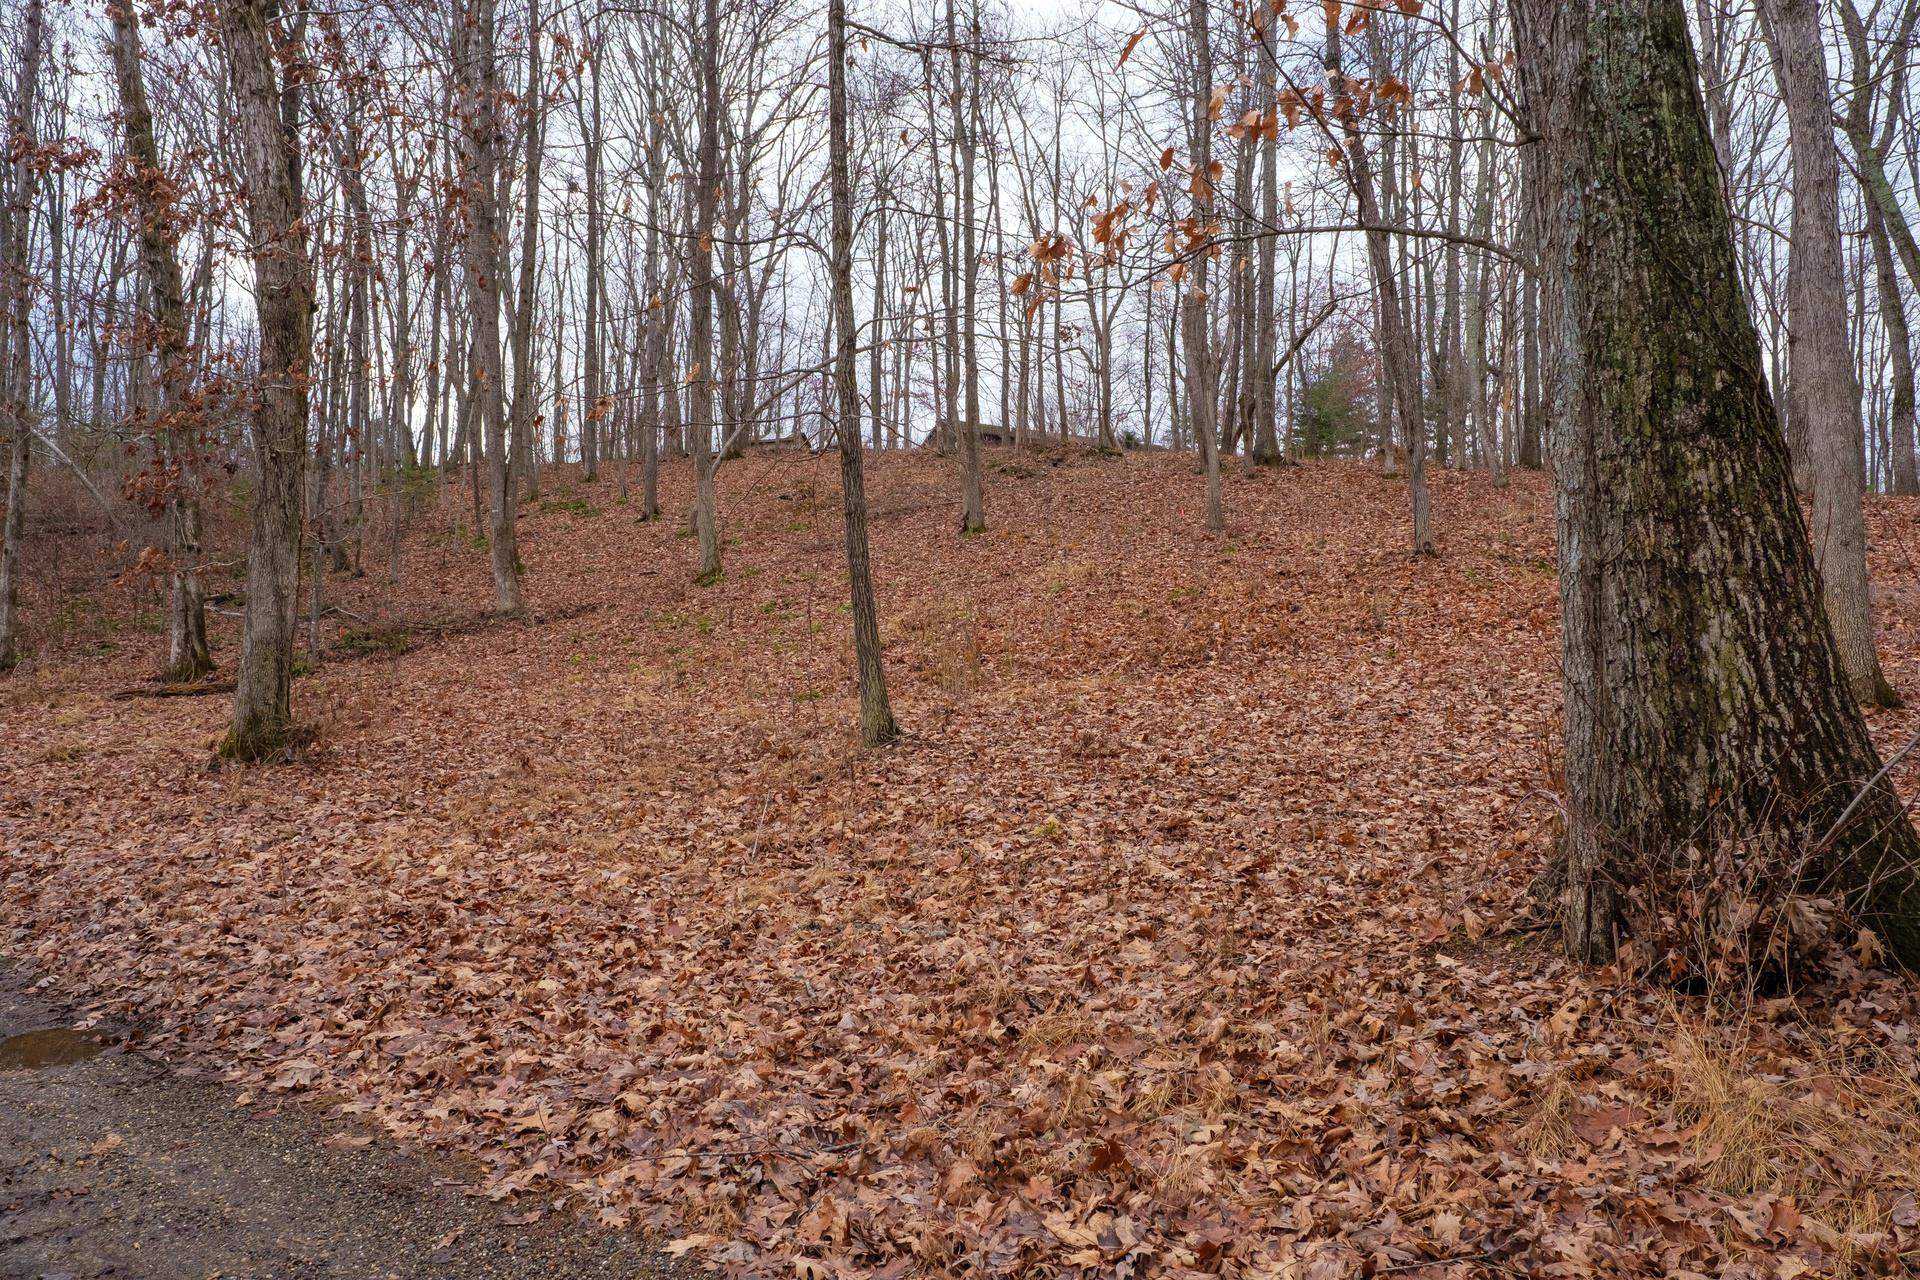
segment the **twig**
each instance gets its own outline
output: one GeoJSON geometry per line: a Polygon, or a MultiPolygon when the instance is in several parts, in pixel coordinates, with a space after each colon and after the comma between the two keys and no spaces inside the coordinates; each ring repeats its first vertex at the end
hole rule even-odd
{"type": "Polygon", "coordinates": [[[1877,772],[1860,788],[1830,828],[1814,848],[1823,851],[1827,849],[1854,814],[1866,797],[1915,746],[1920,744],[1920,731],[1917,731],[1900,749],[1890,756],[1877,772]]]}

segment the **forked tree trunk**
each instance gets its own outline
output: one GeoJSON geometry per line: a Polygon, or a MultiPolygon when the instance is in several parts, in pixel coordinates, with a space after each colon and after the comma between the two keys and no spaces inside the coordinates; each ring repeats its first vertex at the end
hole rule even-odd
{"type": "Polygon", "coordinates": [[[497,614],[517,614],[523,610],[517,542],[517,496],[507,439],[500,316],[501,235],[498,182],[501,153],[501,110],[495,38],[495,0],[469,0],[455,19],[461,26],[456,38],[463,89],[463,142],[468,226],[464,254],[469,310],[469,382],[476,421],[471,439],[477,444],[484,433],[488,479],[488,542],[497,614]]]}
{"type": "Polygon", "coordinates": [[[199,565],[200,510],[193,435],[187,404],[187,325],[181,270],[166,224],[167,212],[155,184],[162,172],[144,80],[139,25],[129,3],[110,5],[113,62],[121,105],[125,151],[138,170],[139,240],[147,277],[160,397],[157,430],[165,479],[170,571],[168,651],[163,677],[175,681],[195,680],[214,669],[207,638],[199,565]]]}
{"type": "MultiPolygon", "coordinates": [[[[1388,396],[1399,439],[1406,443],[1412,526],[1412,554],[1419,558],[1436,552],[1431,530],[1430,500],[1426,472],[1426,431],[1420,408],[1419,372],[1399,288],[1399,273],[1394,265],[1388,231],[1380,209],[1365,134],[1351,98],[1342,91],[1334,108],[1344,135],[1344,167],[1360,213],[1376,297],[1381,358],[1390,386],[1388,396]]],[[[1340,25],[1329,21],[1324,66],[1330,84],[1345,84],[1340,25]]],[[[1386,452],[1392,457],[1391,441],[1386,452]]]]}
{"type": "Polygon", "coordinates": [[[977,232],[974,220],[975,142],[972,126],[972,97],[978,93],[978,11],[976,2],[971,37],[974,48],[970,60],[971,73],[963,89],[960,47],[955,35],[954,0],[947,0],[947,31],[951,52],[953,118],[960,169],[956,182],[959,227],[961,364],[964,381],[964,421],[958,425],[957,442],[962,472],[962,508],[960,529],[964,535],[985,531],[979,434],[979,376],[977,356],[977,287],[978,269],[977,232]]]}
{"type": "Polygon", "coordinates": [[[1807,876],[1846,896],[1903,962],[1920,964],[1920,843],[1880,766],[1842,671],[1738,273],[1732,236],[1680,0],[1524,0],[1515,6],[1524,87],[1543,137],[1544,269],[1561,585],[1568,827],[1563,897],[1565,944],[1576,958],[1610,958],[1636,906],[1680,912],[1657,869],[1677,867],[1690,847],[1729,854],[1744,866],[1767,856],[1811,857],[1807,876]],[[1855,794],[1863,799],[1834,832],[1855,794]]]}
{"type": "Polygon", "coordinates": [[[290,696],[297,601],[312,336],[313,289],[299,167],[300,108],[296,81],[283,97],[277,81],[275,40],[269,25],[275,0],[221,0],[222,37],[235,109],[234,134],[246,189],[254,267],[259,360],[251,414],[251,432],[259,477],[253,509],[245,611],[231,723],[220,752],[235,759],[260,760],[287,747],[293,731],[290,696]]]}

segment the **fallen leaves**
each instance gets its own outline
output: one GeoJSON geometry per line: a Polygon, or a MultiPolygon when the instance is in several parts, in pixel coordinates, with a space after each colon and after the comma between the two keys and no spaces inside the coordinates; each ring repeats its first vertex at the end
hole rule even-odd
{"type": "MultiPolygon", "coordinates": [[[[1188,461],[1168,454],[989,472],[993,531],[962,541],[947,529],[952,479],[939,459],[881,455],[870,468],[874,550],[893,699],[910,736],[882,754],[855,751],[832,461],[742,459],[722,473],[731,548],[723,581],[694,589],[671,526],[532,513],[522,532],[530,589],[541,604],[599,606],[543,625],[443,633],[390,663],[330,664],[299,685],[299,707],[324,722],[319,746],[297,766],[206,774],[188,745],[221,718],[213,700],[110,700],[147,655],[77,668],[13,705],[0,761],[0,931],[5,951],[111,1014],[139,1013],[158,1047],[226,1067],[238,1091],[328,1096],[349,1116],[480,1161],[474,1192],[543,1214],[558,1196],[607,1225],[657,1231],[667,1251],[731,1274],[846,1279],[940,1273],[1288,1277],[1372,1274],[1833,1275],[1841,1265],[1891,1266],[1920,1239],[1913,1188],[1876,1180],[1894,1158],[1859,1125],[1907,1114],[1895,1085],[1915,1053],[1910,989],[1860,969],[1825,997],[1819,1037],[1786,1010],[1757,1024],[1728,1080],[1764,1075],[1816,1158],[1790,1189],[1758,1185],[1703,1138],[1743,1095],[1678,1051],[1673,1008],[1574,968],[1513,927],[1513,904],[1552,842],[1547,751],[1557,712],[1550,493],[1539,477],[1434,476],[1446,557],[1416,566],[1399,553],[1403,492],[1355,464],[1317,464],[1230,484],[1228,537],[1198,537],[1188,461]],[[113,776],[39,763],[69,741],[113,776]],[[1864,1179],[1878,1208],[1835,1192],[1835,1170],[1864,1179]]],[[[425,536],[408,548],[408,609],[484,609],[483,558],[425,536]]],[[[1911,638],[1920,601],[1888,609],[1894,634],[1911,638]]],[[[1906,683],[1920,644],[1887,644],[1906,683]]],[[[673,467],[664,500],[685,504],[687,474],[673,467]]]]}

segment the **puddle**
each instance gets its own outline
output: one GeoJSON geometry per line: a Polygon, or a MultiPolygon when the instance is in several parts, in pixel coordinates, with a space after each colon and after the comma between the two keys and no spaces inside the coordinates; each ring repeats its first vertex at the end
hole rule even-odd
{"type": "Polygon", "coordinates": [[[80,1062],[94,1057],[107,1046],[97,1034],[68,1027],[56,1027],[31,1031],[0,1039],[0,1070],[36,1069],[80,1062]]]}

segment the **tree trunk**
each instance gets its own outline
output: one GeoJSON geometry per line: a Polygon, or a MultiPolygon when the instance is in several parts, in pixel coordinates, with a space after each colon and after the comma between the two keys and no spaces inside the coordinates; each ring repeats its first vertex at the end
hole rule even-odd
{"type": "Polygon", "coordinates": [[[186,392],[190,373],[182,275],[172,241],[166,235],[166,207],[154,184],[162,172],[144,80],[138,22],[128,5],[115,5],[110,8],[113,37],[111,49],[121,107],[125,148],[139,175],[137,192],[141,216],[138,235],[147,277],[161,404],[156,429],[166,500],[170,571],[168,654],[162,678],[179,682],[197,679],[214,669],[208,645],[199,564],[200,512],[196,453],[186,392]]]}
{"type": "Polygon", "coordinates": [[[1868,202],[1866,208],[1868,229],[1874,257],[1879,307],[1888,342],[1888,357],[1892,380],[1889,431],[1891,493],[1903,496],[1920,495],[1920,472],[1916,472],[1916,405],[1914,365],[1911,352],[1911,334],[1884,218],[1875,204],[1868,202]]]}
{"type": "Polygon", "coordinates": [[[1182,304],[1184,354],[1186,358],[1187,410],[1199,448],[1206,479],[1206,528],[1217,533],[1225,528],[1216,418],[1218,408],[1212,350],[1209,338],[1208,260],[1211,252],[1209,226],[1214,216],[1213,175],[1211,168],[1213,70],[1209,22],[1210,12],[1206,0],[1190,0],[1188,17],[1195,58],[1194,85],[1189,126],[1193,189],[1194,219],[1199,224],[1201,240],[1189,257],[1188,285],[1182,304]]]}
{"type": "Polygon", "coordinates": [[[464,257],[469,312],[469,383],[478,427],[471,438],[477,444],[484,431],[488,485],[488,542],[497,613],[508,615],[523,611],[517,539],[517,498],[507,440],[500,316],[502,241],[498,183],[501,148],[500,90],[495,40],[495,0],[469,0],[459,15],[460,37],[456,43],[465,97],[463,127],[467,229],[464,257]]]}
{"type": "Polygon", "coordinates": [[[887,697],[870,564],[861,434],[861,408],[855,373],[856,341],[852,278],[853,243],[846,78],[847,51],[844,0],[828,0],[832,293],[835,351],[836,427],[841,467],[843,507],[859,697],[859,732],[863,745],[876,746],[899,735],[887,697]]]}
{"type": "Polygon", "coordinates": [[[953,116],[957,136],[960,170],[956,182],[959,216],[961,363],[963,367],[965,421],[959,424],[958,443],[962,473],[961,533],[968,534],[985,531],[979,435],[979,389],[976,310],[978,267],[977,233],[974,221],[975,142],[972,126],[972,97],[978,93],[978,0],[970,33],[973,46],[966,89],[962,87],[961,56],[954,29],[953,0],[947,0],[947,29],[951,52],[953,116]]]}
{"type": "Polygon", "coordinates": [[[695,368],[690,389],[690,409],[696,480],[694,523],[699,545],[698,582],[714,582],[721,572],[721,547],[717,513],[716,472],[721,457],[715,441],[715,378],[712,351],[714,291],[712,260],[718,186],[721,180],[719,157],[720,95],[718,63],[721,32],[717,0],[704,0],[699,42],[701,96],[698,147],[698,184],[694,202],[696,221],[690,271],[691,359],[695,368]]]}
{"type": "MultiPolygon", "coordinates": [[[[1250,466],[1274,466],[1286,461],[1277,435],[1277,334],[1275,324],[1276,258],[1279,211],[1279,182],[1277,164],[1279,126],[1275,104],[1275,53],[1270,46],[1259,51],[1259,101],[1262,111],[1259,144],[1259,174],[1262,233],[1258,241],[1254,317],[1255,334],[1250,405],[1253,421],[1253,436],[1248,456],[1250,466]]],[[[1271,42],[1274,19],[1269,16],[1263,21],[1263,40],[1271,42]]],[[[1150,341],[1152,323],[1146,325],[1150,341]]]]}
{"type": "Polygon", "coordinates": [[[31,316],[33,305],[28,247],[33,202],[38,173],[31,158],[40,69],[46,42],[43,0],[28,0],[21,33],[22,41],[17,83],[7,123],[8,144],[22,149],[12,165],[0,211],[0,324],[6,327],[0,346],[0,414],[11,437],[4,523],[0,527],[0,672],[11,671],[18,660],[18,588],[33,427],[31,316]]]}
{"type": "Polygon", "coordinates": [[[1816,0],[1761,0],[1786,101],[1793,166],[1793,222],[1788,254],[1788,420],[1803,435],[1812,485],[1813,539],[1828,613],[1853,695],[1866,705],[1895,706],[1899,700],[1882,673],[1876,651],[1867,570],[1862,492],[1865,484],[1860,393],[1848,341],[1848,313],[1839,220],[1837,151],[1833,140],[1832,111],[1816,0]]]}
{"type": "Polygon", "coordinates": [[[253,508],[245,611],[231,723],[220,753],[241,760],[261,760],[290,746],[293,729],[290,696],[299,568],[312,338],[313,288],[299,159],[301,115],[299,80],[290,74],[283,94],[276,77],[277,48],[270,26],[275,0],[221,0],[222,39],[234,103],[234,131],[246,193],[254,267],[259,364],[251,415],[251,432],[259,477],[253,508]]]}
{"type": "Polygon", "coordinates": [[[580,102],[581,124],[586,143],[583,157],[587,219],[585,245],[584,309],[582,319],[582,352],[584,387],[580,432],[582,480],[593,483],[598,477],[604,416],[604,350],[602,294],[604,289],[604,227],[601,143],[601,78],[602,42],[594,40],[590,47],[585,100],[580,102]]]}
{"type": "Polygon", "coordinates": [[[1783,858],[1795,884],[1841,892],[1905,963],[1920,963],[1920,841],[1886,782],[1840,664],[1747,307],[1680,0],[1527,0],[1515,6],[1523,88],[1542,136],[1544,273],[1561,587],[1568,825],[1562,895],[1566,947],[1576,958],[1607,961],[1624,933],[1650,932],[1657,915],[1690,910],[1674,887],[1695,849],[1752,871],[1783,858]]]}
{"type": "Polygon", "coordinates": [[[523,187],[523,219],[512,340],[514,380],[511,420],[514,455],[528,471],[527,500],[535,500],[539,493],[537,470],[533,469],[534,447],[535,361],[534,338],[540,215],[539,201],[545,124],[540,63],[540,13],[538,0],[530,0],[527,12],[527,82],[523,187]]]}
{"type": "MultiPolygon", "coordinates": [[[[1387,398],[1398,423],[1398,435],[1407,445],[1407,469],[1412,509],[1412,553],[1416,558],[1434,554],[1426,473],[1426,432],[1420,409],[1419,373],[1402,303],[1388,234],[1377,202],[1369,157],[1352,98],[1342,94],[1333,109],[1345,132],[1344,167],[1360,213],[1377,300],[1381,360],[1391,388],[1387,398]]],[[[1330,83],[1345,84],[1339,24],[1329,22],[1324,66],[1330,83]]]]}

